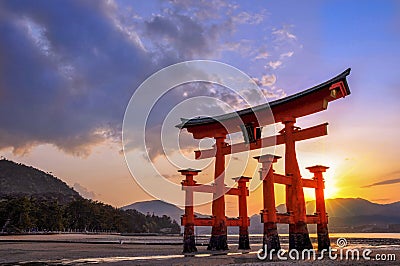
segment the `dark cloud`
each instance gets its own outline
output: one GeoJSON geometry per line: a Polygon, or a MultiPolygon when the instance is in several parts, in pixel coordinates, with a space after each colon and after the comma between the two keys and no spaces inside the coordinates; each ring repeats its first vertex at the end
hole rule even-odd
{"type": "Polygon", "coordinates": [[[170,36],[168,43],[171,48],[180,52],[176,55],[160,50],[145,50],[140,41],[121,28],[116,18],[118,10],[115,6],[103,1],[33,1],[0,1],[0,74],[1,78],[0,85],[0,148],[12,147],[15,152],[24,152],[34,145],[45,143],[50,143],[67,152],[78,154],[88,154],[90,147],[111,137],[118,138],[125,108],[135,88],[147,77],[160,68],[191,56],[196,50],[198,54],[207,50],[201,26],[188,17],[177,15],[168,19],[155,16],[145,23],[144,31],[152,38],[170,36]],[[184,40],[193,42],[185,48],[184,40]],[[179,22],[179,32],[174,22],[179,22]]]}
{"type": "Polygon", "coordinates": [[[207,43],[208,34],[206,34],[202,26],[189,17],[177,14],[173,14],[172,16],[156,16],[150,21],[146,22],[146,26],[145,30],[150,37],[159,39],[160,41],[158,44],[163,48],[175,53],[178,58],[185,59],[195,56],[199,51],[204,52],[210,52],[208,51],[203,51],[202,48],[208,48],[207,43]]]}
{"type": "Polygon", "coordinates": [[[143,50],[114,25],[110,17],[111,7],[99,1],[66,1],[60,2],[48,1],[27,2],[23,1],[1,1],[0,34],[1,38],[0,51],[1,90],[3,94],[0,107],[0,129],[1,135],[0,148],[13,147],[15,151],[24,150],[35,144],[44,143],[51,143],[65,151],[81,154],[87,152],[87,148],[118,132],[126,104],[134,88],[157,67],[152,64],[143,50]]]}
{"type": "MultiPolygon", "coordinates": [[[[108,139],[120,140],[121,126],[126,105],[135,89],[150,75],[164,67],[185,60],[194,59],[217,58],[227,38],[233,33],[236,23],[250,23],[247,15],[235,11],[238,6],[221,1],[195,1],[189,5],[184,1],[175,1],[158,3],[160,10],[153,6],[155,13],[138,17],[137,12],[147,4],[135,2],[132,6],[133,10],[125,8],[123,2],[74,0],[66,1],[55,1],[49,0],[27,1],[0,1],[0,149],[13,148],[15,153],[24,153],[34,146],[45,143],[53,144],[63,151],[77,155],[87,155],[90,151],[91,147],[108,139]],[[242,20],[234,19],[234,13],[239,16],[242,20]]],[[[215,91],[206,91],[207,95],[218,97],[234,106],[242,104],[237,97],[220,89],[215,91]]],[[[169,98],[166,110],[185,97],[181,93],[169,98]]],[[[162,151],[156,147],[148,147],[154,157],[162,151]]]]}
{"type": "Polygon", "coordinates": [[[151,47],[163,53],[181,60],[187,60],[199,58],[202,59],[215,59],[222,52],[218,49],[221,39],[225,36],[229,36],[234,30],[234,26],[232,18],[228,16],[223,18],[219,17],[222,9],[224,13],[228,13],[233,9],[228,5],[217,3],[220,1],[194,1],[190,4],[189,1],[171,1],[171,4],[160,13],[145,21],[143,29],[141,32],[142,36],[151,39],[151,47]],[[208,16],[204,16],[204,10],[207,10],[208,16]]]}

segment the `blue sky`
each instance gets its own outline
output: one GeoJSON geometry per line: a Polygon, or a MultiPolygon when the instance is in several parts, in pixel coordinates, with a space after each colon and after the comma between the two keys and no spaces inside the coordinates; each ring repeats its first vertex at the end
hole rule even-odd
{"type": "MultiPolygon", "coordinates": [[[[399,188],[398,182],[382,186],[387,195],[378,198],[373,195],[374,186],[360,189],[360,181],[366,186],[375,183],[398,179],[400,171],[397,160],[399,156],[399,89],[400,5],[398,1],[185,1],[5,1],[0,2],[0,153],[7,157],[51,171],[70,184],[84,187],[99,199],[118,206],[149,197],[132,181],[121,154],[121,128],[124,111],[133,92],[150,75],[166,66],[186,60],[209,59],[231,64],[259,81],[263,90],[270,95],[272,100],[289,95],[322,82],[350,67],[352,71],[348,81],[353,95],[332,105],[327,112],[299,121],[301,126],[330,121],[329,136],[323,139],[299,145],[299,151],[308,163],[322,149],[325,157],[335,158],[337,196],[362,197],[382,202],[400,200],[396,192],[399,188]],[[115,173],[113,185],[110,190],[109,173],[115,173]]],[[[159,109],[168,112],[174,103],[187,98],[179,90],[159,109]]],[[[227,99],[231,96],[222,89],[213,96],[227,99]]],[[[190,96],[201,93],[193,87],[186,89],[190,96]]]]}

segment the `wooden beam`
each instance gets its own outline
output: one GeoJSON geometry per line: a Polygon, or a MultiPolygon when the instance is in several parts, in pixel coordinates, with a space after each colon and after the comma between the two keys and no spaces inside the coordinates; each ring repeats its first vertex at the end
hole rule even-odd
{"type": "MultiPolygon", "coordinates": [[[[191,190],[194,192],[213,193],[217,192],[216,191],[216,187],[212,185],[200,184],[194,184],[196,185],[188,186],[182,186],[182,190],[191,190]]],[[[238,188],[233,188],[225,187],[225,193],[223,194],[230,195],[234,195],[238,196],[242,193],[241,192],[238,188]]],[[[247,195],[248,197],[249,193],[247,190],[247,195]]]]}
{"type": "Polygon", "coordinates": [[[318,224],[320,219],[319,220],[319,216],[314,214],[315,215],[308,215],[306,216],[307,222],[307,224],[318,224]]]}
{"type": "Polygon", "coordinates": [[[280,175],[282,174],[275,174],[274,172],[274,183],[282,184],[286,185],[290,185],[292,184],[292,180],[290,176],[280,175]]]}
{"type": "Polygon", "coordinates": [[[195,218],[194,225],[197,226],[213,226],[214,222],[215,219],[213,218],[195,218]]]}
{"type": "MultiPolygon", "coordinates": [[[[227,145],[222,148],[222,151],[224,155],[232,154],[252,150],[268,147],[275,145],[280,145],[285,143],[285,139],[283,134],[279,135],[273,136],[263,138],[253,143],[248,144],[244,143],[239,143],[231,145],[227,145]]],[[[298,130],[293,133],[295,141],[299,141],[318,137],[322,136],[327,135],[327,127],[328,123],[324,123],[319,125],[304,129],[298,130]]],[[[210,158],[214,157],[216,153],[216,148],[195,151],[195,159],[203,159],[210,158]]]]}
{"type": "MultiPolygon", "coordinates": [[[[226,225],[229,226],[249,226],[250,224],[250,220],[247,216],[247,219],[244,220],[239,218],[227,218],[226,221],[226,225]]],[[[201,218],[195,217],[194,221],[194,225],[197,226],[213,226],[214,220],[216,220],[212,217],[201,218]]],[[[187,219],[186,216],[182,216],[181,219],[181,224],[184,225],[187,223],[187,219]]]]}
{"type": "MultiPolygon", "coordinates": [[[[278,174],[274,173],[274,183],[286,185],[292,185],[292,179],[290,176],[286,176],[281,174],[278,174]]],[[[303,187],[312,188],[317,188],[318,185],[316,180],[312,179],[307,179],[303,178],[301,179],[302,181],[303,187]]]]}
{"type": "Polygon", "coordinates": [[[291,215],[284,213],[285,214],[281,213],[277,213],[277,223],[289,224],[293,224],[294,223],[294,219],[293,215],[291,215]]]}
{"type": "Polygon", "coordinates": [[[191,190],[194,192],[213,193],[215,193],[216,189],[215,186],[211,185],[200,184],[196,184],[193,186],[182,186],[182,190],[191,190]]]}
{"type": "Polygon", "coordinates": [[[306,179],[302,178],[302,181],[303,187],[312,188],[317,188],[318,186],[317,181],[313,179],[306,179]]]}
{"type": "MultiPolygon", "coordinates": [[[[292,215],[285,213],[277,213],[277,223],[286,224],[294,223],[293,215],[292,215]]],[[[311,215],[307,215],[306,218],[307,219],[306,223],[309,224],[315,224],[319,223],[319,216],[315,214],[311,215]]],[[[266,213],[262,213],[262,223],[264,223],[268,222],[267,218],[268,218],[266,213]]]]}
{"type": "Polygon", "coordinates": [[[241,195],[241,191],[237,188],[226,188],[226,190],[225,194],[228,195],[234,195],[238,196],[241,195]]]}
{"type": "Polygon", "coordinates": [[[242,220],[238,218],[228,218],[226,222],[227,224],[227,226],[241,226],[242,224],[242,220]]]}

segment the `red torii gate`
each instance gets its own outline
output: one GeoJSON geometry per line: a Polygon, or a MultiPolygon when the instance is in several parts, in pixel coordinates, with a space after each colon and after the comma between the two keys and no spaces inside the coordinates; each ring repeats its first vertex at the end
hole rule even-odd
{"type": "MultiPolygon", "coordinates": [[[[190,119],[182,119],[182,123],[176,126],[181,129],[185,128],[195,139],[214,138],[216,143],[213,149],[195,151],[195,159],[201,159],[215,157],[215,184],[197,192],[208,192],[214,194],[212,206],[212,218],[206,219],[194,218],[193,208],[186,208],[182,223],[185,227],[185,252],[191,252],[196,250],[194,240],[193,229],[195,225],[212,225],[211,235],[208,250],[228,250],[227,239],[227,226],[240,226],[247,229],[247,215],[242,209],[248,206],[239,205],[239,213],[245,217],[239,217],[238,222],[225,216],[225,203],[224,194],[232,194],[240,196],[240,192],[232,193],[240,188],[227,190],[224,183],[225,161],[225,155],[277,145],[285,144],[285,175],[273,174],[272,165],[280,157],[272,155],[265,155],[255,158],[262,164],[261,175],[263,182],[264,209],[262,211],[262,221],[264,225],[264,244],[268,244],[268,249],[278,250],[280,246],[275,223],[289,223],[289,249],[302,250],[312,248],[306,223],[317,223],[319,249],[330,247],[323,191],[324,186],[322,174],[329,167],[317,166],[307,168],[314,174],[314,179],[305,179],[301,177],[295,150],[295,142],[316,137],[327,135],[327,123],[304,129],[300,129],[295,126],[296,119],[308,115],[327,109],[329,102],[349,95],[350,91],[346,78],[350,73],[350,68],[337,76],[323,83],[293,95],[262,105],[215,117],[206,117],[190,119]],[[274,183],[286,184],[286,214],[276,214],[273,190],[274,183]],[[304,197],[303,187],[316,188],[316,195],[317,215],[307,215],[304,197]],[[276,136],[261,138],[261,126],[282,122],[285,128],[276,136]],[[225,142],[226,135],[240,131],[242,129],[246,142],[229,145],[225,142]],[[260,122],[256,115],[267,109],[271,108],[274,119],[267,119],[260,122]],[[238,125],[238,116],[240,121],[238,125]]],[[[186,204],[194,204],[187,197],[193,199],[193,193],[195,186],[193,175],[197,174],[199,170],[188,169],[180,171],[187,177],[182,184],[187,191],[186,204]]]]}

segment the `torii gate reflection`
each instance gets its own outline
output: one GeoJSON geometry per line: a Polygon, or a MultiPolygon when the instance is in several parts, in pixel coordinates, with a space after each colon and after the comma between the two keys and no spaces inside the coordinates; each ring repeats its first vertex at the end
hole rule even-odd
{"type": "Polygon", "coordinates": [[[311,88],[271,103],[212,118],[208,117],[189,119],[182,119],[182,123],[176,126],[181,129],[186,129],[195,139],[210,138],[215,138],[215,145],[213,149],[195,151],[195,159],[202,159],[215,157],[215,182],[213,186],[200,185],[192,178],[201,171],[193,169],[185,169],[178,171],[187,178],[181,183],[186,193],[186,209],[181,224],[185,226],[184,239],[184,252],[196,252],[194,233],[194,226],[212,226],[211,236],[208,247],[209,250],[227,250],[227,226],[240,226],[239,249],[249,249],[248,227],[250,223],[247,213],[247,206],[246,197],[249,193],[246,184],[248,177],[237,177],[238,188],[226,189],[224,182],[225,160],[225,155],[277,145],[285,144],[285,175],[274,173],[272,165],[281,157],[269,154],[255,157],[262,166],[260,173],[260,177],[263,182],[263,208],[261,215],[264,228],[263,247],[266,243],[268,250],[280,250],[280,243],[277,228],[277,223],[289,224],[289,249],[303,250],[312,248],[306,224],[317,224],[318,250],[327,249],[330,245],[328,230],[328,219],[325,207],[324,194],[324,182],[322,173],[326,171],[328,167],[318,165],[306,168],[314,175],[313,179],[302,178],[296,156],[295,142],[321,136],[327,135],[327,123],[304,129],[295,126],[296,119],[315,113],[326,110],[329,102],[349,95],[350,91],[346,78],[350,73],[350,69],[327,81],[311,88]],[[198,218],[194,216],[193,205],[193,192],[204,192],[213,193],[212,218],[198,218]],[[286,185],[286,203],[287,213],[276,213],[274,189],[274,183],[286,185]],[[239,218],[226,218],[225,213],[225,195],[237,195],[239,199],[239,218]],[[316,214],[307,216],[303,187],[314,188],[316,197],[316,214]],[[283,123],[284,129],[276,136],[261,138],[261,127],[273,123],[283,123]],[[229,145],[224,142],[227,134],[238,132],[242,130],[246,142],[229,145]],[[257,119],[257,112],[267,108],[271,108],[274,119],[257,119]]]}

